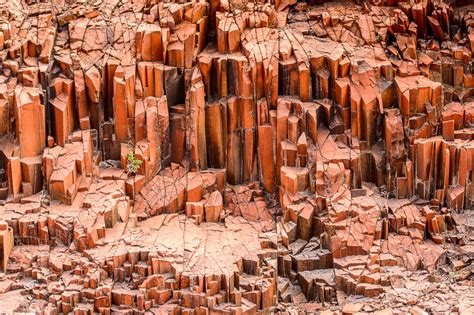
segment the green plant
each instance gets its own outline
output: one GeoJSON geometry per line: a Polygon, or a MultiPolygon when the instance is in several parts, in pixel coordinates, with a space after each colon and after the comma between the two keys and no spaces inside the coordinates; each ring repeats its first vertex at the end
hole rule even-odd
{"type": "Polygon", "coordinates": [[[379,33],[376,37],[376,42],[381,42],[382,41],[382,37],[379,33]]]}
{"type": "Polygon", "coordinates": [[[133,151],[129,151],[126,156],[127,158],[127,170],[129,173],[136,174],[136,173],[140,167],[143,162],[143,161],[138,159],[135,155],[133,151]]]}

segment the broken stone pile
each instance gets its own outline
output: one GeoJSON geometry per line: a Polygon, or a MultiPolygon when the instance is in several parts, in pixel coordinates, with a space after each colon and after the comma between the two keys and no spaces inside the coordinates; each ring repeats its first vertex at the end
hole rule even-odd
{"type": "Polygon", "coordinates": [[[474,313],[473,279],[474,231],[474,6],[470,1],[438,0],[304,1],[287,0],[95,1],[58,1],[10,0],[0,6],[0,312],[99,314],[228,314],[375,313],[379,314],[474,313]]]}

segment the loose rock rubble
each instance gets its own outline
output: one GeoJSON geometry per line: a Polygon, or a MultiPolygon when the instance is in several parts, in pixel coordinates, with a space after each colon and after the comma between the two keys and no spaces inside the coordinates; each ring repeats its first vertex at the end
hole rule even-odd
{"type": "Polygon", "coordinates": [[[473,276],[474,242],[474,5],[469,1],[439,0],[301,1],[289,0],[255,1],[239,0],[143,1],[136,0],[56,1],[11,0],[0,3],[0,313],[77,314],[299,314],[368,313],[381,314],[474,313],[473,276]]]}

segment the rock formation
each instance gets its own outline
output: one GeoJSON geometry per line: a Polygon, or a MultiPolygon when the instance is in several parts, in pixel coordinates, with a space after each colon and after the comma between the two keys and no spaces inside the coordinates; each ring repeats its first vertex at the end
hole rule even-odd
{"type": "Polygon", "coordinates": [[[224,0],[158,1],[142,0],[56,1],[9,0],[0,4],[0,313],[31,312],[42,314],[231,314],[374,313],[378,314],[473,313],[474,203],[474,4],[465,0],[374,0],[366,1],[224,0]]]}

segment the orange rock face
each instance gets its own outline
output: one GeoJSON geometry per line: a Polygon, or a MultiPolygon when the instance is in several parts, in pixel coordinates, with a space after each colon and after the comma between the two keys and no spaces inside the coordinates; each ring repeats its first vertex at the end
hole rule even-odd
{"type": "Polygon", "coordinates": [[[77,314],[290,314],[375,313],[379,314],[474,313],[472,296],[474,181],[474,7],[470,1],[439,0],[301,1],[287,0],[95,1],[48,1],[10,0],[0,6],[0,313],[77,314]]]}

